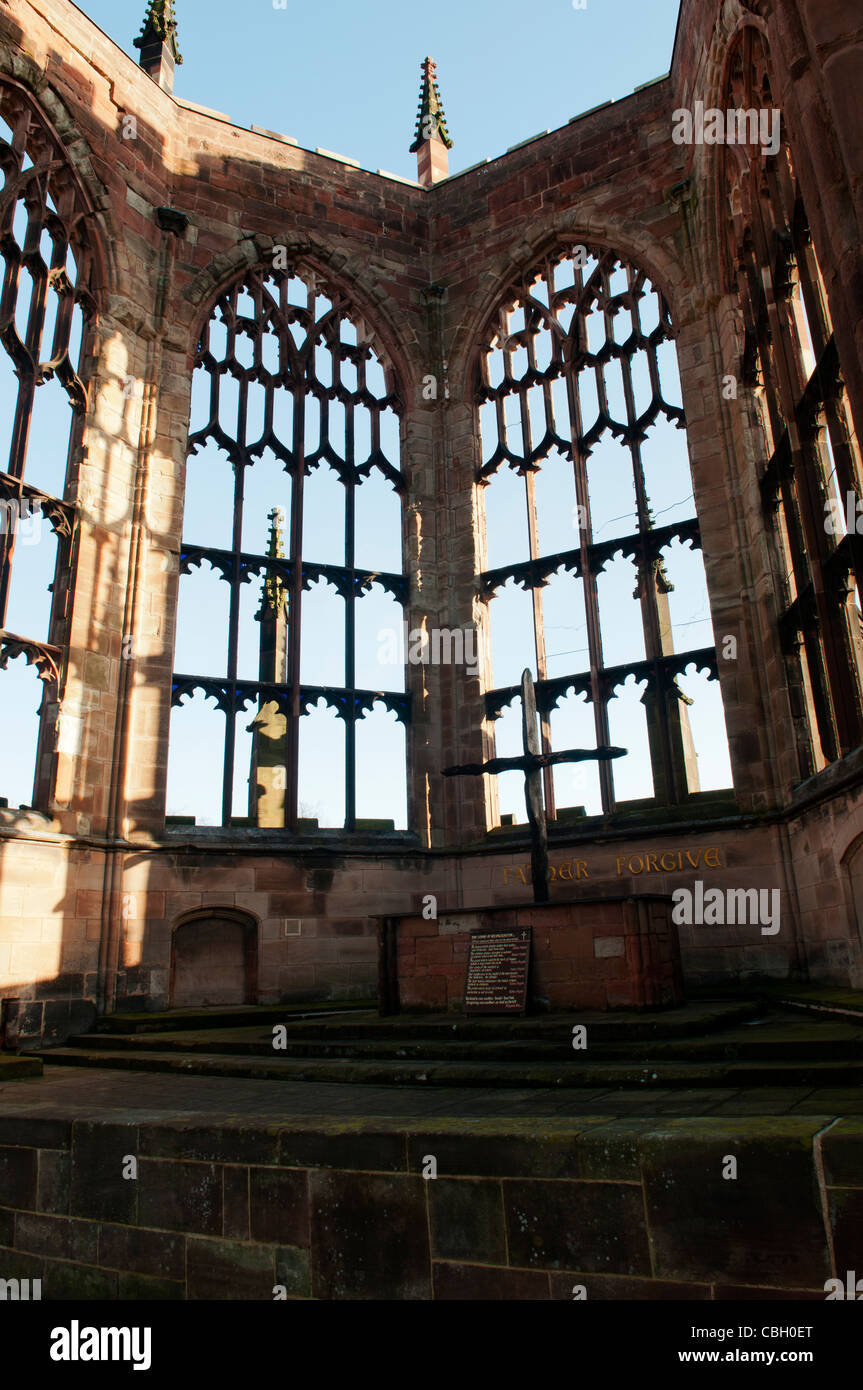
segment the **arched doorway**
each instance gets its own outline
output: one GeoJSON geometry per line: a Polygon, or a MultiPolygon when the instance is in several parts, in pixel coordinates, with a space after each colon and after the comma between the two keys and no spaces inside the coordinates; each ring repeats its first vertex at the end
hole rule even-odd
{"type": "Polygon", "coordinates": [[[255,1002],[257,979],[257,926],[251,918],[227,909],[217,910],[188,917],[178,925],[173,933],[171,959],[171,1006],[177,1008],[217,1005],[227,1006],[255,1002]]]}

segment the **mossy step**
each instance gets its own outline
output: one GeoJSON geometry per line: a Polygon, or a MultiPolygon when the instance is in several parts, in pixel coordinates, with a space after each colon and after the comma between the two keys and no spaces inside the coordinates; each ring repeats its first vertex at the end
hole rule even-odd
{"type": "Polygon", "coordinates": [[[0,1053],[0,1084],[13,1080],[37,1077],[43,1075],[43,1064],[41,1059],[36,1056],[0,1053]]]}
{"type": "MultiPolygon", "coordinates": [[[[67,1046],[96,1051],[108,1050],[201,1053],[255,1057],[341,1059],[356,1061],[386,1060],[500,1062],[539,1062],[554,1066],[572,1049],[571,1029],[552,1038],[463,1039],[440,1032],[420,1039],[397,1036],[344,1038],[338,1034],[309,1039],[302,1028],[288,1029],[285,1045],[274,1050],[272,1029],[246,1029],[117,1036],[78,1035],[67,1039],[67,1046]]],[[[592,1060],[629,1064],[638,1061],[720,1061],[863,1060],[863,1027],[833,1020],[813,1021],[796,1014],[782,1014],[699,1037],[601,1041],[587,1024],[588,1057],[592,1060]]]]}
{"type": "Polygon", "coordinates": [[[764,1013],[756,1000],[733,1004],[713,1002],[661,1011],[580,1012],[571,1010],[565,1014],[466,1018],[464,1014],[420,1015],[403,1014],[386,1017],[370,1014],[364,1018],[335,1018],[325,1021],[295,1021],[286,1017],[272,1022],[284,1022],[289,1037],[304,1041],[345,1042],[365,1042],[381,1040],[443,1040],[461,1042],[531,1040],[543,1042],[569,1041],[574,1025],[586,1025],[595,1039],[624,1042],[693,1036],[711,1032],[753,1019],[764,1013]]]}
{"type": "Polygon", "coordinates": [[[94,1033],[68,1040],[75,1046],[148,1046],[147,1038],[188,1038],[190,1047],[224,1035],[233,1044],[262,1038],[276,1025],[284,1025],[292,1042],[349,1045],[367,1045],[377,1041],[405,1043],[458,1042],[472,1046],[480,1043],[526,1041],[569,1046],[575,1024],[588,1026],[592,1041],[628,1044],[662,1038],[673,1039],[711,1034],[757,1018],[763,1010],[755,1001],[727,1002],[706,1001],[695,1005],[660,1011],[534,1015],[513,1018],[485,1017],[466,1018],[463,1014],[382,1016],[370,1009],[310,1013],[293,1012],[285,1006],[237,1012],[229,1018],[217,1011],[190,1011],[184,1014],[118,1015],[100,1021],[94,1033]]]}
{"type": "Polygon", "coordinates": [[[736,1062],[628,1064],[586,1063],[573,1053],[555,1066],[512,1063],[373,1061],[321,1059],[256,1059],[226,1055],[128,1051],[101,1051],[60,1047],[45,1053],[44,1060],[50,1064],[253,1079],[396,1085],[414,1084],[510,1087],[571,1087],[605,1089],[640,1087],[676,1088],[681,1087],[843,1087],[863,1084],[863,1062],[736,1062]]]}
{"type": "Polygon", "coordinates": [[[368,1013],[372,1018],[377,1016],[376,1006],[368,1000],[355,1001],[334,1001],[256,1006],[213,1007],[155,1012],[126,1012],[107,1015],[97,1020],[94,1031],[98,1034],[133,1034],[206,1028],[239,1028],[269,1022],[296,1021],[328,1015],[336,1016],[368,1013]]]}
{"type": "MultiPolygon", "coordinates": [[[[863,1017],[863,991],[809,982],[776,981],[764,981],[746,988],[746,995],[756,995],[766,1002],[792,1007],[806,1008],[844,1016],[863,1017]]],[[[691,987],[687,992],[695,999],[720,998],[729,1000],[740,997],[740,986],[691,987]]]]}

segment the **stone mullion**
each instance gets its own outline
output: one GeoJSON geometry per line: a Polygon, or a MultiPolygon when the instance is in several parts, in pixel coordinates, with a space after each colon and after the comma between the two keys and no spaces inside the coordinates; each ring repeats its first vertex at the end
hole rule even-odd
{"type": "Polygon", "coordinates": [[[807,224],[804,231],[795,223],[792,234],[801,297],[804,305],[810,330],[814,340],[816,360],[820,359],[832,336],[832,325],[829,320],[826,303],[822,291],[822,282],[816,256],[807,224]]]}
{"type": "Polygon", "coordinates": [[[401,425],[401,454],[406,463],[409,492],[402,519],[405,568],[410,577],[409,595],[403,610],[405,635],[405,687],[411,697],[411,718],[406,731],[407,766],[408,822],[425,846],[444,843],[446,816],[442,798],[449,790],[438,770],[445,765],[442,744],[443,731],[440,708],[429,685],[429,673],[437,680],[438,673],[424,665],[409,662],[409,633],[422,625],[422,619],[436,611],[440,592],[439,535],[445,534],[444,501],[436,484],[434,449],[435,445],[434,406],[415,404],[406,408],[401,425]]]}
{"type": "Polygon", "coordinates": [[[838,499],[844,516],[846,505],[846,496],[848,492],[854,493],[858,502],[863,494],[863,479],[858,451],[850,435],[849,424],[843,405],[843,386],[840,378],[831,385],[824,403],[824,415],[835,465],[840,494],[838,499]]]}
{"type": "MultiPolygon", "coordinates": [[[[349,588],[345,598],[345,686],[351,698],[345,719],[345,829],[352,832],[356,827],[356,726],[357,716],[355,692],[356,619],[355,544],[355,491],[356,485],[354,452],[353,403],[345,406],[345,452],[346,472],[343,482],[345,489],[345,565],[349,588]]],[[[336,373],[336,366],[334,357],[334,381],[336,373]]]]}
{"type": "MultiPolygon", "coordinates": [[[[301,716],[300,666],[301,644],[303,497],[305,471],[305,394],[302,383],[287,379],[281,384],[293,394],[293,442],[294,472],[291,499],[289,554],[292,565],[288,609],[288,652],[287,675],[289,686],[289,704],[286,721],[286,761],[287,769],[285,807],[285,827],[296,834],[298,814],[298,781],[301,716]]],[[[283,313],[287,305],[287,278],[281,285],[283,313]]],[[[286,378],[288,370],[286,354],[282,351],[281,376],[286,378]]],[[[358,370],[364,382],[364,365],[361,361],[358,370]]]]}
{"type": "MultiPolygon", "coordinates": [[[[667,594],[669,586],[664,576],[661,558],[645,540],[638,549],[636,595],[640,601],[646,658],[654,663],[656,689],[651,693],[656,705],[653,718],[648,718],[649,743],[655,795],[662,804],[676,804],[687,796],[685,740],[679,693],[673,682],[665,689],[660,676],[659,658],[674,651],[667,594]]],[[[628,424],[631,434],[628,444],[630,452],[636,498],[639,531],[646,537],[652,529],[639,443],[634,434],[637,418],[629,357],[620,357],[620,362],[628,424]]],[[[608,337],[614,336],[610,312],[606,310],[606,332],[608,337]]]]}
{"type": "Polygon", "coordinates": [[[222,824],[230,827],[233,803],[233,782],[236,733],[236,687],[239,632],[240,594],[240,555],[242,547],[243,506],[246,459],[245,440],[247,405],[247,381],[243,377],[240,382],[236,439],[240,446],[241,460],[234,463],[235,487],[234,495],[232,547],[234,552],[230,585],[227,676],[230,693],[229,707],[226,713],[222,800],[222,824]]]}
{"type": "MultiPolygon", "coordinates": [[[[27,443],[36,390],[35,377],[37,364],[32,359],[25,365],[15,364],[19,381],[10,442],[8,473],[19,481],[18,498],[19,506],[23,495],[21,484],[23,478],[27,443]]],[[[0,536],[0,631],[5,628],[17,528],[6,525],[0,536]]],[[[2,303],[3,314],[13,315],[20,284],[23,261],[9,254],[4,257],[5,269],[2,303]]],[[[0,460],[5,471],[8,461],[0,460]]],[[[32,305],[29,319],[32,321],[32,305]]]]}
{"type": "Polygon", "coordinates": [[[859,743],[860,724],[855,715],[851,683],[856,679],[843,638],[838,626],[836,609],[830,598],[830,580],[825,568],[828,561],[826,519],[826,502],[830,499],[824,446],[818,437],[821,428],[816,421],[811,421],[806,436],[799,437],[799,451],[793,455],[794,482],[795,490],[802,490],[801,522],[812,581],[818,623],[807,642],[810,664],[816,661],[816,637],[818,654],[817,669],[814,673],[820,727],[825,754],[831,762],[859,743]]]}
{"type": "MultiPolygon", "coordinates": [[[[579,524],[579,543],[588,643],[588,652],[596,743],[597,747],[611,745],[607,707],[608,693],[601,675],[603,663],[597,580],[592,557],[593,538],[586,455],[582,452],[583,420],[578,383],[578,363],[580,368],[582,355],[587,349],[587,335],[582,311],[579,307],[573,315],[568,343],[563,355],[568,406],[570,442],[579,524]]],[[[604,813],[612,812],[614,805],[614,792],[611,768],[607,761],[599,761],[598,768],[601,798],[604,813]]],[[[582,268],[574,265],[574,293],[576,305],[580,305],[584,289],[582,268]]]]}
{"type": "MultiPolygon", "coordinates": [[[[831,593],[835,608],[835,617],[849,674],[849,682],[847,696],[848,707],[847,714],[856,724],[857,730],[863,729],[863,656],[863,624],[860,612],[855,601],[855,572],[850,562],[842,574],[835,579],[831,593]]],[[[851,751],[852,745],[844,751],[851,751]]]]}
{"type": "MultiPolygon", "coordinates": [[[[863,735],[863,701],[861,695],[859,651],[859,636],[854,636],[848,620],[847,605],[850,600],[846,594],[844,580],[837,592],[827,547],[828,541],[825,526],[823,570],[823,598],[819,597],[819,609],[823,609],[828,638],[825,644],[831,677],[830,700],[839,739],[838,757],[858,746],[863,735]]],[[[812,426],[810,450],[819,463],[822,501],[828,493],[827,452],[821,434],[828,424],[815,421],[812,426]]],[[[844,511],[845,496],[839,501],[844,511]]]]}
{"type": "MultiPolygon", "coordinates": [[[[817,614],[817,634],[810,626],[806,633],[806,649],[816,702],[815,709],[824,756],[831,762],[839,756],[840,736],[833,696],[841,677],[835,636],[826,598],[823,565],[825,546],[823,495],[820,462],[815,459],[816,468],[810,467],[809,451],[800,436],[797,418],[798,395],[803,385],[799,364],[799,350],[793,318],[772,285],[765,292],[783,413],[785,417],[794,492],[798,503],[806,566],[814,591],[817,614]],[[816,530],[820,521],[821,534],[816,530]]],[[[769,277],[771,263],[766,217],[771,210],[760,187],[753,187],[752,212],[757,262],[769,277]]]]}
{"type": "MultiPolygon", "coordinates": [[[[0,630],[5,630],[13,561],[17,536],[17,526],[6,523],[0,533],[0,630]]],[[[23,481],[20,477],[15,480],[17,484],[16,497],[8,500],[16,501],[19,508],[19,516],[24,493],[23,481]]]]}
{"type": "Polygon", "coordinates": [[[855,91],[863,80],[863,67],[853,25],[844,23],[846,15],[816,0],[806,0],[807,27],[829,37],[829,47],[817,53],[805,38],[798,17],[791,10],[785,18],[780,42],[793,55],[794,77],[786,76],[781,105],[788,118],[787,131],[796,174],[824,277],[824,285],[858,435],[863,434],[863,363],[860,351],[859,325],[863,322],[863,278],[861,274],[861,233],[863,222],[859,151],[847,137],[855,91]]]}
{"type": "MultiPolygon", "coordinates": [[[[547,679],[547,662],[541,585],[533,584],[531,590],[535,653],[538,680],[547,679]]],[[[526,466],[524,478],[529,540],[530,560],[537,560],[540,555],[536,501],[535,474],[531,468],[526,466]]],[[[530,462],[533,446],[528,404],[528,389],[522,386],[518,391],[521,419],[523,454],[526,465],[530,462]]],[[[546,812],[549,818],[555,818],[553,770],[548,767],[542,770],[543,789],[546,812]]],[[[541,747],[544,753],[551,753],[550,722],[548,711],[540,710],[541,747]]],[[[532,336],[528,335],[529,366],[535,369],[535,355],[532,336]]]]}

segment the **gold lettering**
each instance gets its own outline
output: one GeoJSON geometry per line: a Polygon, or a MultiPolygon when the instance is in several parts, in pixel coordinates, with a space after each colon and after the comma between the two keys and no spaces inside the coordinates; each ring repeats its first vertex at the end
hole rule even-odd
{"type": "Polygon", "coordinates": [[[717,868],[721,867],[718,848],[709,848],[705,851],[704,860],[705,867],[717,868]]]}
{"type": "Polygon", "coordinates": [[[662,854],[660,861],[662,869],[667,872],[673,871],[676,867],[674,853],[672,852],[662,854]],[[665,861],[670,858],[672,863],[669,866],[665,861]]]}
{"type": "Polygon", "coordinates": [[[692,854],[688,849],[686,852],[686,857],[692,867],[697,870],[702,852],[700,848],[695,851],[695,859],[692,858],[692,854]]]}
{"type": "Polygon", "coordinates": [[[628,865],[630,873],[639,874],[644,871],[644,862],[642,856],[636,855],[629,858],[629,865],[628,865]],[[637,860],[639,867],[637,870],[633,868],[633,864],[637,860]]]}
{"type": "Polygon", "coordinates": [[[520,883],[527,884],[528,880],[526,876],[525,868],[521,866],[505,866],[503,871],[504,873],[504,883],[507,887],[510,882],[509,875],[517,875],[520,883]]]}
{"type": "Polygon", "coordinates": [[[550,864],[549,867],[549,882],[554,882],[557,878],[557,870],[555,866],[550,864]]]}
{"type": "Polygon", "coordinates": [[[576,875],[577,879],[585,878],[589,878],[586,861],[577,861],[577,873],[576,875]]]}
{"type": "Polygon", "coordinates": [[[572,861],[569,862],[560,866],[559,871],[559,879],[569,881],[573,879],[572,861]]]}
{"type": "Polygon", "coordinates": [[[650,872],[659,872],[657,861],[657,853],[649,853],[646,855],[647,871],[650,872]]]}
{"type": "Polygon", "coordinates": [[[616,871],[618,876],[622,876],[622,870],[621,866],[626,862],[625,856],[617,857],[616,864],[616,871]]]}

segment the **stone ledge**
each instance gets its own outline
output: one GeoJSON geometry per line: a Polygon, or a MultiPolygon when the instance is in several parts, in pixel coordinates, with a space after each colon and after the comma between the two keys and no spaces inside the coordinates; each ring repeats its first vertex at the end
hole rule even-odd
{"type": "Polygon", "coordinates": [[[506,1299],[571,1299],[573,1285],[584,1284],[588,1299],[820,1298],[831,1269],[829,1231],[841,1262],[851,1251],[863,1208],[863,1120],[808,1117],[656,1119],[340,1119],[266,1124],[233,1119],[206,1126],[188,1121],[72,1124],[71,1163],[66,1175],[75,1208],[69,1213],[34,1211],[35,1175],[58,1143],[51,1116],[21,1119],[23,1137],[50,1139],[52,1149],[0,1146],[4,1204],[0,1209],[0,1278],[42,1278],[44,1299],[239,1298],[270,1301],[277,1287],[289,1298],[506,1299]],[[116,1155],[137,1131],[138,1180],[100,1169],[96,1154],[116,1155]],[[106,1214],[123,1190],[133,1199],[125,1218],[106,1214]],[[728,1154],[740,1161],[735,1183],[722,1177],[728,1154]],[[823,1149],[828,1187],[823,1201],[816,1166],[823,1149]]]}

